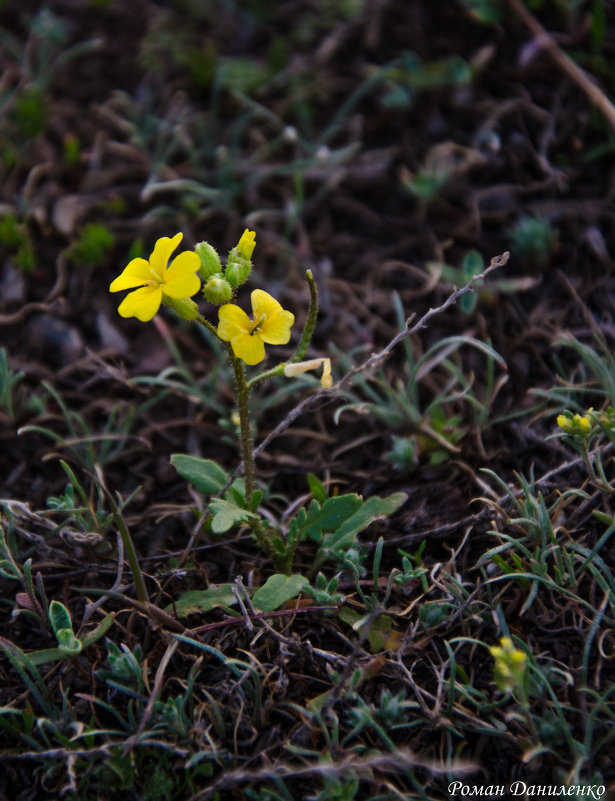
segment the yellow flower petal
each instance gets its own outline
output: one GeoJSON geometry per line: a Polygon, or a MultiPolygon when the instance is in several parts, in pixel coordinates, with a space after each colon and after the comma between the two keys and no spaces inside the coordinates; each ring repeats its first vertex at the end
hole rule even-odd
{"type": "Polygon", "coordinates": [[[260,363],[265,357],[265,350],[263,342],[259,336],[255,334],[244,333],[242,332],[233,337],[231,344],[234,353],[236,357],[242,359],[247,365],[254,365],[260,363]]]}
{"type": "Polygon", "coordinates": [[[119,306],[118,313],[123,317],[135,317],[143,322],[151,320],[157,312],[160,306],[162,298],[162,289],[159,287],[147,286],[135,290],[127,295],[119,306]]]}
{"type": "Polygon", "coordinates": [[[241,308],[234,304],[225,304],[219,308],[219,317],[218,334],[223,341],[231,342],[232,339],[240,334],[249,334],[251,322],[248,316],[241,308]]]}
{"type": "Polygon", "coordinates": [[[333,382],[331,371],[331,362],[330,358],[325,358],[323,361],[323,371],[321,379],[321,386],[324,388],[329,388],[332,386],[333,382]]]}
{"type": "Polygon", "coordinates": [[[290,312],[282,309],[277,314],[267,317],[259,327],[259,334],[263,341],[268,344],[277,345],[287,344],[290,340],[290,330],[294,322],[294,315],[290,312]]]}
{"type": "Polygon", "coordinates": [[[260,289],[254,289],[251,294],[251,301],[254,319],[258,319],[264,315],[267,317],[272,316],[278,312],[283,310],[279,302],[265,291],[260,289]]]}
{"type": "Polygon", "coordinates": [[[127,289],[131,289],[143,285],[152,278],[149,262],[142,258],[135,258],[128,264],[120,275],[111,284],[109,288],[109,292],[115,292],[127,289]]]}
{"type": "Polygon", "coordinates": [[[164,294],[173,298],[192,297],[200,289],[201,283],[200,279],[197,274],[201,264],[200,259],[195,252],[186,251],[178,255],[173,261],[165,273],[165,284],[163,288],[164,294]]]}
{"type": "Polygon", "coordinates": [[[164,282],[164,274],[168,264],[169,259],[172,253],[178,246],[184,235],[180,232],[172,238],[167,237],[163,237],[157,240],[154,250],[150,257],[149,262],[150,267],[154,272],[161,282],[164,282]]]}
{"type": "Polygon", "coordinates": [[[255,320],[263,319],[258,328],[259,336],[268,344],[276,345],[287,344],[290,339],[290,331],[295,319],[293,314],[283,309],[279,302],[263,290],[258,289],[251,292],[251,300],[255,320]]]}

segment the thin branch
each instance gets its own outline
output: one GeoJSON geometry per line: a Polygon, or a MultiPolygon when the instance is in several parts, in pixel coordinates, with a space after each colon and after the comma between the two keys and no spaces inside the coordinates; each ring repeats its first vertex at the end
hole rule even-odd
{"type": "Polygon", "coordinates": [[[265,780],[269,783],[275,778],[304,778],[313,776],[338,778],[350,771],[369,776],[374,770],[387,774],[404,774],[409,770],[420,768],[434,775],[443,774],[454,771],[455,775],[475,772],[479,769],[477,765],[469,761],[456,760],[452,762],[441,763],[422,757],[407,749],[400,749],[392,753],[369,753],[365,756],[349,755],[338,761],[332,761],[327,757],[307,765],[286,763],[268,764],[263,768],[255,771],[240,769],[225,772],[208,787],[190,797],[189,801],[204,801],[216,794],[222,789],[265,780]]]}
{"type": "Polygon", "coordinates": [[[615,131],[615,106],[593,79],[571,58],[562,50],[552,36],[547,32],[526,7],[521,0],[508,0],[509,4],[520,19],[563,71],[568,75],[586,95],[592,104],[600,110],[615,131]]]}
{"type": "MultiPolygon", "coordinates": [[[[452,292],[443,304],[435,308],[431,308],[411,327],[412,317],[407,320],[406,327],[395,336],[382,351],[373,354],[361,364],[352,368],[335,384],[330,388],[309,396],[299,403],[267,436],[254,450],[255,457],[268,446],[270,442],[290,426],[298,417],[321,401],[331,401],[349,383],[355,375],[372,369],[383,364],[395,347],[406,338],[425,328],[433,317],[445,311],[461,297],[474,290],[474,285],[494,270],[506,264],[510,256],[508,251],[492,259],[489,265],[482,273],[472,276],[465,286],[452,292]]],[[[244,465],[240,465],[235,474],[240,474],[244,465]]]]}

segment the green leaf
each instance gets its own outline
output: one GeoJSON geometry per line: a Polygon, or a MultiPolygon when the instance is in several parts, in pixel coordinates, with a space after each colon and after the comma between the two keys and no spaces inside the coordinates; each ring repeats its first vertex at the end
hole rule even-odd
{"type": "MultiPolygon", "coordinates": [[[[60,660],[66,658],[67,652],[62,650],[61,647],[41,650],[27,653],[27,657],[33,665],[39,665],[60,660]]],[[[82,648],[86,647],[104,636],[112,624],[114,619],[114,613],[108,613],[105,617],[96,628],[95,628],[87,635],[82,638],[81,642],[82,648]]]]}
{"type": "Polygon", "coordinates": [[[7,559],[0,559],[0,576],[11,579],[18,579],[21,577],[21,573],[16,565],[11,561],[7,559]]]}
{"type": "Polygon", "coordinates": [[[275,574],[270,576],[264,585],[257,590],[253,597],[252,602],[255,607],[264,611],[273,611],[281,606],[287,601],[298,596],[308,582],[306,578],[300,574],[295,574],[288,576],[281,574],[275,574]]]}
{"type": "Polygon", "coordinates": [[[309,488],[315,500],[322,504],[326,502],[328,498],[328,493],[324,484],[312,473],[308,473],[306,477],[309,488]]]}
{"type": "Polygon", "coordinates": [[[184,454],[173,454],[170,461],[181,476],[187,480],[200,492],[205,495],[215,495],[223,490],[231,478],[214,460],[204,459],[184,454]]]}
{"type": "MultiPolygon", "coordinates": [[[[477,250],[470,250],[465,255],[462,263],[461,270],[462,281],[465,285],[474,275],[480,274],[484,269],[484,261],[482,255],[477,250]]],[[[467,314],[471,314],[475,309],[478,299],[476,292],[470,292],[459,298],[459,306],[462,311],[467,314]]],[[[478,283],[475,287],[478,288],[478,283]]]]}
{"type": "Polygon", "coordinates": [[[166,607],[164,611],[170,614],[176,613],[180,619],[196,612],[207,612],[217,607],[229,607],[237,603],[237,601],[232,589],[234,584],[228,583],[217,585],[212,585],[205,590],[197,590],[184,593],[172,604],[166,607]]]}
{"type": "Polygon", "coordinates": [[[73,633],[72,629],[67,628],[65,629],[61,629],[56,632],[56,636],[58,643],[59,649],[62,653],[72,655],[80,653],[83,647],[82,643],[73,633]]]}
{"type": "Polygon", "coordinates": [[[58,637],[58,632],[65,630],[72,632],[72,622],[69,611],[67,609],[60,601],[53,600],[50,604],[48,613],[51,625],[55,635],[58,637]]]}
{"type": "Polygon", "coordinates": [[[245,483],[243,478],[235,479],[224,494],[224,498],[230,502],[242,508],[246,508],[245,493],[245,483]]]}
{"type": "Polygon", "coordinates": [[[403,492],[397,492],[385,498],[374,496],[365,501],[360,508],[337,529],[324,537],[321,550],[341,549],[350,547],[358,534],[366,528],[377,518],[390,516],[398,510],[407,500],[407,494],[403,492]]]}
{"type": "Polygon", "coordinates": [[[234,526],[249,519],[258,519],[258,515],[241,508],[235,504],[227,500],[221,499],[215,499],[211,501],[209,508],[212,515],[212,520],[211,524],[212,532],[217,534],[226,532],[234,526]]]}
{"type": "Polygon", "coordinates": [[[251,512],[257,513],[260,504],[264,493],[260,490],[254,490],[252,498],[252,507],[251,512]]]}
{"type": "Polygon", "coordinates": [[[327,531],[335,531],[360,508],[363,502],[361,496],[353,493],[327,499],[322,506],[315,498],[310,504],[307,511],[302,507],[289,527],[288,538],[289,542],[295,542],[310,538],[317,542],[321,542],[323,533],[327,531]]]}
{"type": "Polygon", "coordinates": [[[114,621],[115,613],[108,613],[98,625],[86,635],[81,638],[84,646],[86,647],[95,642],[106,634],[114,621]]]}

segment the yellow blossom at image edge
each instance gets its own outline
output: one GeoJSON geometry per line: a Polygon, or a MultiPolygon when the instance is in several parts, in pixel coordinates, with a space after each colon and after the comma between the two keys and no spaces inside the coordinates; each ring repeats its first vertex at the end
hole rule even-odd
{"type": "Polygon", "coordinates": [[[253,318],[249,318],[245,311],[235,304],[226,304],[220,307],[219,316],[218,335],[223,341],[230,342],[235,356],[249,365],[256,365],[265,358],[265,344],[276,345],[288,344],[290,337],[290,331],[295,319],[292,313],[283,309],[279,302],[263,290],[258,289],[251,292],[251,299],[253,318]]]}
{"type": "Polygon", "coordinates": [[[127,289],[133,289],[120,304],[117,312],[124,317],[135,317],[143,322],[151,320],[158,311],[164,296],[174,299],[189,298],[196,294],[202,284],[197,273],[201,264],[199,256],[193,251],[186,251],[179,254],[168,264],[171,254],[179,245],[183,237],[183,233],[178,233],[173,238],[165,237],[158,239],[149,260],[142,258],[134,258],[110,285],[109,292],[115,292],[127,289]]]}

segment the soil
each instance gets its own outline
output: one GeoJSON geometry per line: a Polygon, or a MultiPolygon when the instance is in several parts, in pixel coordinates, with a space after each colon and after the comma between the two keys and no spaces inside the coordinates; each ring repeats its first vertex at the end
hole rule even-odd
{"type": "MultiPolygon", "coordinates": [[[[509,250],[511,259],[479,285],[471,312],[455,303],[410,340],[415,360],[445,338],[461,335],[487,342],[502,357],[490,378],[485,354],[467,345],[448,355],[489,409],[482,418],[463,396],[422,420],[450,443],[444,449],[415,421],[381,405],[382,417],[372,412],[362,378],[300,416],[257,457],[257,470],[276,516],[309,491],[305,475],[314,473],[333,493],[356,492],[366,496],[406,492],[409,500],[392,518],[377,521],[361,539],[365,549],[384,537],[383,570],[399,565],[398,549],[413,552],[425,540],[424,562],[431,571],[457,553],[457,568],[471,573],[489,545],[501,490],[481,467],[512,483],[517,475],[553,476],[541,486],[550,501],[570,488],[587,488],[591,500],[560,524],[594,544],[604,529],[590,513],[615,514],[612,495],[593,495],[573,451],[557,437],[555,386],[572,403],[567,380],[588,390],[579,403],[603,408],[610,400],[597,374],[564,339],[613,350],[615,133],[584,92],[506,4],[501,22],[483,23],[461,2],[374,0],[359,2],[147,2],[139,0],[31,2],[6,0],[1,6],[0,218],[15,220],[21,245],[0,229],[0,342],[13,373],[23,373],[0,412],[0,491],[5,529],[15,525],[23,555],[44,581],[46,593],[81,614],[83,589],[111,587],[117,573],[117,545],[112,530],[89,539],[72,519],[48,514],[68,483],[61,459],[77,474],[94,508],[102,486],[111,498],[134,496],[124,515],[160,608],[188,590],[233,581],[239,573],[256,587],[272,570],[244,529],[221,540],[202,534],[185,570],[173,570],[195,527],[200,499],[168,462],[174,452],[214,459],[231,472],[240,460],[233,429],[233,387],[225,357],[190,325],[164,310],[150,324],[120,317],[109,284],[135,254],[149,255],[157,238],[183,232],[183,249],[207,239],[225,255],[247,226],[257,234],[250,288],[263,287],[295,314],[299,333],[310,303],[304,269],[312,269],[320,291],[320,313],[309,355],[331,355],[335,380],[392,340],[405,317],[421,318],[468,278],[441,267],[460,267],[471,250],[488,261],[509,250]],[[416,453],[403,464],[390,456],[396,436],[414,442],[416,453]],[[550,234],[514,235],[525,218],[545,220],[550,234]],[[102,226],[102,246],[87,250],[83,239],[87,224],[102,226]]],[[[322,742],[295,709],[331,687],[327,665],[303,650],[278,654],[273,639],[257,653],[271,668],[263,692],[272,718],[259,731],[248,717],[235,733],[251,771],[274,763],[291,726],[297,747],[321,749],[322,742]],[[275,694],[297,706],[283,713],[275,694]]],[[[544,3],[536,13],[541,23],[605,90],[614,85],[615,7],[604,2],[605,31],[591,30],[591,3],[544,3]]],[[[561,782],[564,768],[553,753],[525,767],[518,747],[475,730],[460,751],[490,781],[561,782]]],[[[394,660],[416,666],[416,684],[440,693],[422,650],[446,655],[442,643],[459,633],[453,618],[426,634],[416,631],[366,686],[365,699],[405,685],[394,660]]],[[[570,667],[583,657],[584,638],[551,634],[549,620],[567,625],[544,601],[519,617],[526,596],[511,590],[503,600],[503,613],[522,635],[570,667]]],[[[256,391],[254,410],[257,445],[304,398],[319,387],[277,379],[256,391]]],[[[24,651],[52,647],[53,639],[15,609],[31,603],[7,580],[0,632],[24,651]]],[[[281,630],[327,652],[352,653],[352,629],[306,612],[281,630]]],[[[103,640],[93,660],[44,674],[53,693],[69,690],[87,721],[93,673],[106,664],[103,640]]],[[[13,798],[56,797],[66,779],[12,762],[0,790],[13,798]]],[[[119,613],[115,642],[140,641],[150,666],[157,666],[167,647],[143,619],[117,599],[107,605],[119,613]]],[[[442,721],[399,742],[428,763],[447,751],[442,721]]],[[[227,714],[238,703],[227,670],[214,663],[203,674],[227,714]]],[[[232,626],[214,632],[216,649],[237,656],[252,647],[250,634],[232,626]]],[[[426,410],[451,376],[438,364],[418,383],[419,406],[426,410]]],[[[408,377],[402,345],[371,377],[395,387],[408,377]]],[[[16,672],[3,663],[0,705],[27,696],[16,672]]],[[[491,681],[491,661],[469,655],[463,668],[483,687],[491,681]]],[[[615,782],[613,759],[601,751],[594,769],[615,782]]],[[[173,657],[184,683],[195,654],[173,657]]],[[[266,367],[289,356],[290,346],[270,349],[266,367]]],[[[601,692],[614,680],[612,662],[602,664],[601,692]]],[[[386,767],[371,770],[373,793],[380,792],[386,767]]],[[[232,779],[219,797],[247,798],[232,779]]],[[[308,547],[296,555],[298,573],[310,563],[308,547]]],[[[412,584],[395,606],[400,612],[414,597],[412,584]]],[[[435,798],[446,783],[423,778],[435,798]]],[[[216,323],[216,307],[201,302],[203,314],[216,323]]],[[[603,558],[610,567],[615,553],[607,545],[603,558]]],[[[361,798],[376,797],[363,780],[361,798]]],[[[475,636],[487,636],[476,615],[475,636]]],[[[219,609],[202,622],[223,620],[219,609]]]]}

